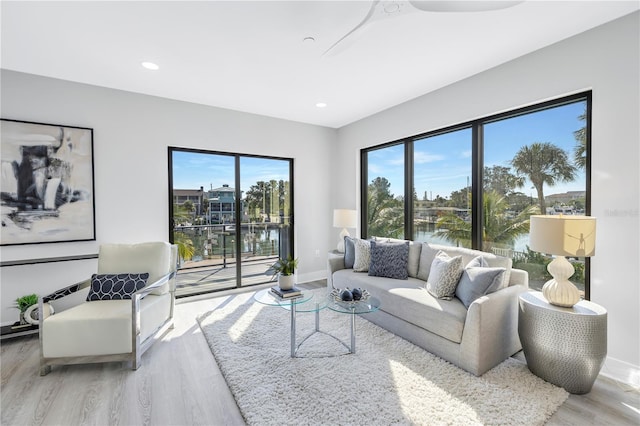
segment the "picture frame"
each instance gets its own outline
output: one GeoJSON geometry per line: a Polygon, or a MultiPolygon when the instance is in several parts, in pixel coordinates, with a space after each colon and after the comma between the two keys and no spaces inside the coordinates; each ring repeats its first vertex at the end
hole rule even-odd
{"type": "Polygon", "coordinates": [[[86,241],[95,241],[95,197],[94,180],[93,129],[89,128],[24,121],[0,118],[0,157],[1,161],[0,202],[1,217],[0,246],[86,241]]]}

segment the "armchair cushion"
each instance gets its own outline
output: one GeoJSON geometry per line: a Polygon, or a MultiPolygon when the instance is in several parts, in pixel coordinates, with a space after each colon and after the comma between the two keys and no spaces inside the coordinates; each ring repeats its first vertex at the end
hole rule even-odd
{"type": "Polygon", "coordinates": [[[149,273],[133,274],[128,274],[93,274],[91,278],[91,285],[86,301],[107,300],[116,300],[131,299],[133,293],[141,289],[146,285],[149,273]]]}

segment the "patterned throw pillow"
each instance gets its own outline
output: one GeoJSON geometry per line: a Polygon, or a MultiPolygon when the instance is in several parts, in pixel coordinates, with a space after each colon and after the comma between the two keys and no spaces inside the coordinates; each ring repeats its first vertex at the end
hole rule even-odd
{"type": "Polygon", "coordinates": [[[370,263],[370,253],[371,245],[369,240],[363,240],[358,238],[354,238],[355,254],[355,258],[353,268],[354,272],[368,272],[369,267],[370,263]]]}
{"type": "Polygon", "coordinates": [[[442,251],[439,251],[432,262],[427,283],[427,290],[435,297],[446,300],[452,299],[454,295],[463,270],[462,263],[462,256],[456,256],[452,258],[442,251]]]}
{"type": "Polygon", "coordinates": [[[146,284],[149,277],[149,273],[144,273],[126,274],[94,274],[91,278],[91,287],[86,301],[109,300],[116,300],[131,299],[133,293],[143,288],[146,284]]]}
{"type": "Polygon", "coordinates": [[[369,268],[368,275],[373,276],[385,277],[404,280],[408,279],[408,272],[407,268],[409,253],[409,242],[399,243],[387,243],[371,241],[371,260],[369,268]]]}

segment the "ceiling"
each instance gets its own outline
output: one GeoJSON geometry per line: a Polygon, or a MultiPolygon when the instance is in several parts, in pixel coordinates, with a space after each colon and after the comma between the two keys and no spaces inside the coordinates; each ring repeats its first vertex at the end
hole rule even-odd
{"type": "Polygon", "coordinates": [[[402,13],[372,22],[360,31],[359,36],[339,45],[344,50],[324,52],[362,21],[369,11],[371,1],[132,1],[15,2],[2,0],[1,5],[1,67],[7,69],[319,125],[337,128],[638,10],[640,1],[524,1],[506,9],[481,12],[426,12],[415,9],[407,1],[381,2],[379,6],[399,6],[402,13]],[[159,64],[159,71],[150,71],[140,65],[144,60],[159,64]],[[327,103],[325,108],[315,107],[318,102],[327,103]],[[303,41],[310,36],[316,41],[303,41]]]}

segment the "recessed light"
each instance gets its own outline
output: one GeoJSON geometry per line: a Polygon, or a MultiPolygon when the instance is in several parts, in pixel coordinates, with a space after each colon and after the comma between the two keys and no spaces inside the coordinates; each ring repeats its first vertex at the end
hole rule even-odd
{"type": "Polygon", "coordinates": [[[158,70],[159,68],[160,67],[156,64],[152,62],[142,62],[142,66],[147,69],[152,70],[158,70]]]}
{"type": "Polygon", "coordinates": [[[326,103],[322,102],[318,102],[317,104],[316,102],[316,107],[320,108],[324,108],[328,105],[326,103]]]}
{"type": "Polygon", "coordinates": [[[304,43],[308,43],[310,44],[314,42],[315,42],[315,38],[310,36],[306,37],[303,40],[304,43]]]}

